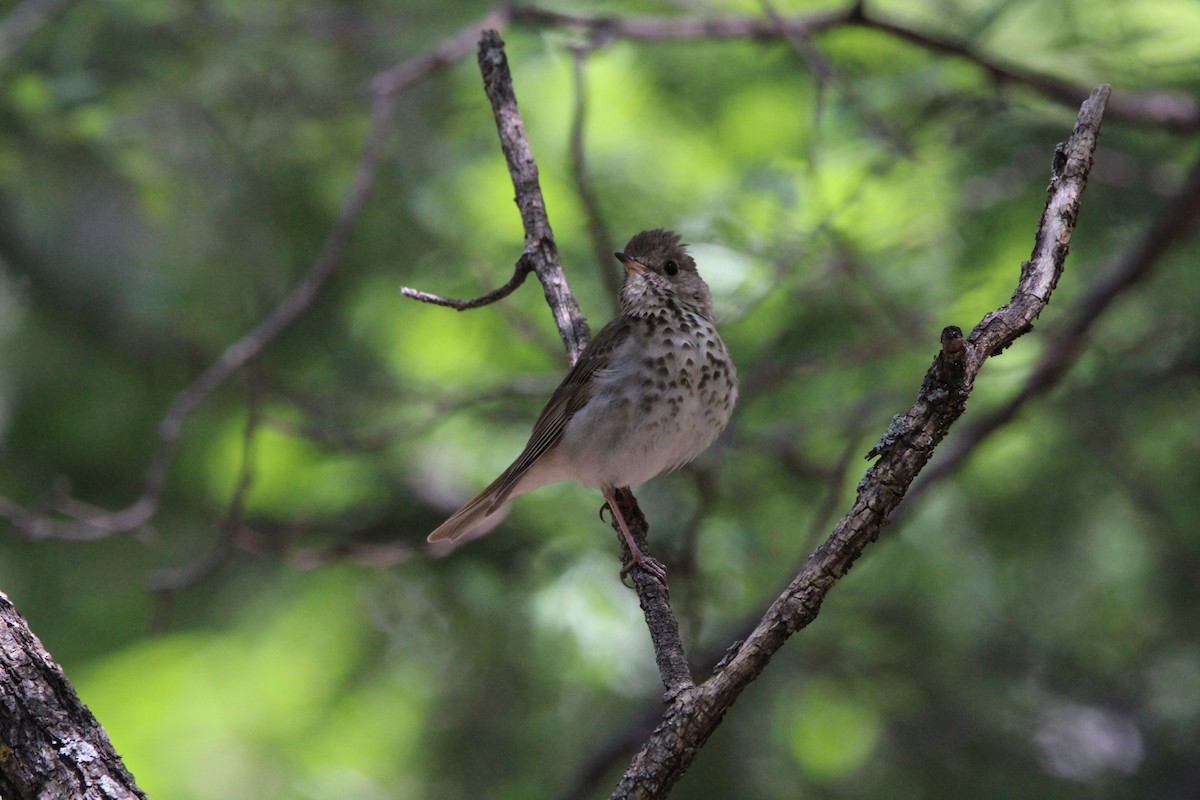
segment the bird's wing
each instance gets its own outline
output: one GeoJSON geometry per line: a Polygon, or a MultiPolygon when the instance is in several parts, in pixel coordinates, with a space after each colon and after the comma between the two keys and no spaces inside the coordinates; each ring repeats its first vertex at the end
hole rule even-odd
{"type": "Polygon", "coordinates": [[[592,379],[597,371],[609,365],[612,353],[628,338],[631,328],[629,319],[622,314],[609,322],[586,347],[577,362],[552,395],[535,422],[531,436],[523,451],[501,477],[492,499],[491,508],[496,508],[505,500],[521,478],[539,457],[558,443],[567,424],[573,415],[587,403],[592,379]]]}

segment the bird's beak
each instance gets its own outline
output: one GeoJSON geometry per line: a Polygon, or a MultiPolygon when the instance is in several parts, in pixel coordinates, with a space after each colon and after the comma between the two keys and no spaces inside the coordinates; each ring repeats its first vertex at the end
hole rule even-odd
{"type": "Polygon", "coordinates": [[[626,269],[630,273],[646,269],[646,266],[627,254],[622,252],[618,252],[613,255],[623,264],[626,269]]]}

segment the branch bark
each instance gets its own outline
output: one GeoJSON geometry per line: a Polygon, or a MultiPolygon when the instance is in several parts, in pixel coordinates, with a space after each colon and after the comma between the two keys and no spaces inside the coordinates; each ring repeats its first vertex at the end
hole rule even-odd
{"type": "Polygon", "coordinates": [[[1200,233],[1195,222],[1200,216],[1200,162],[1196,162],[1187,180],[1163,214],[1144,232],[1140,240],[1104,277],[1093,284],[1079,304],[1079,308],[1066,325],[1058,328],[1022,389],[1008,402],[985,417],[977,419],[948,446],[907,496],[899,512],[903,513],[920,496],[939,480],[955,472],[986,439],[1016,417],[1025,404],[1055,387],[1083,353],[1093,327],[1123,292],[1148,277],[1170,249],[1200,233]]]}
{"type": "Polygon", "coordinates": [[[102,728],[68,682],[60,666],[56,664],[6,595],[0,592],[0,798],[118,800],[145,799],[102,728]]]}
{"type": "Polygon", "coordinates": [[[523,258],[527,258],[543,286],[546,300],[552,312],[572,365],[577,361],[588,341],[587,323],[572,293],[560,262],[540,187],[538,168],[526,135],[524,125],[518,108],[503,42],[495,29],[484,30],[479,44],[478,61],[486,92],[492,106],[501,144],[516,193],[515,197],[525,232],[525,250],[523,258]]]}
{"type": "Polygon", "coordinates": [[[878,538],[910,485],[954,422],[963,414],[974,380],[988,358],[999,353],[1028,330],[1045,307],[1061,275],[1093,157],[1110,88],[1102,85],[1083,104],[1070,140],[1057,148],[1045,209],[1040,220],[1030,261],[1023,262],[1016,290],[1008,303],[985,316],[965,340],[943,333],[942,349],[925,375],[915,404],[904,414],[898,415],[868,457],[880,457],[860,481],[856,502],[781,595],[772,604],[751,634],[707,681],[676,695],[653,734],[640,750],[610,797],[614,798],[663,798],[686,770],[742,691],[754,681],[790,636],[814,621],[828,592],[844,576],[869,544],[878,538]]]}

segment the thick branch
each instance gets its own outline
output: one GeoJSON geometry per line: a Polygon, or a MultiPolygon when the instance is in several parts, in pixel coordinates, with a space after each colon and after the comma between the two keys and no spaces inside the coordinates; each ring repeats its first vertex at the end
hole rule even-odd
{"type": "Polygon", "coordinates": [[[1055,167],[1030,262],[1023,263],[1017,289],[1008,304],[985,316],[960,349],[958,337],[943,337],[943,347],[920,387],[916,403],[905,414],[897,416],[871,454],[880,456],[861,481],[852,507],[768,611],[733,656],[702,684],[679,694],[612,794],[613,798],[662,798],[680,777],[739,695],[761,672],[787,639],[815,619],[829,590],[844,576],[869,544],[877,539],[914,479],[955,420],[962,415],[975,378],[984,362],[1030,329],[1030,323],[1042,312],[1062,271],[1096,145],[1109,87],[1101,86],[1083,104],[1070,141],[1056,152],[1055,167]]]}
{"type": "Polygon", "coordinates": [[[0,592],[0,798],[43,798],[47,800],[73,800],[77,798],[103,798],[114,800],[145,798],[112,746],[104,730],[81,701],[63,673],[7,597],[0,592]]]}

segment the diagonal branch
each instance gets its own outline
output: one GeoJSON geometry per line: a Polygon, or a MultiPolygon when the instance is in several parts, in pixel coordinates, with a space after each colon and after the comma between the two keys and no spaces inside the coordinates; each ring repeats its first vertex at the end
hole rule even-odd
{"type": "Polygon", "coordinates": [[[965,340],[943,334],[943,348],[924,377],[916,402],[906,414],[898,415],[870,454],[879,458],[860,482],[855,503],[780,596],[772,604],[751,634],[705,683],[676,694],[651,738],[645,743],[612,794],[612,798],[661,798],[674,786],[741,692],[754,681],[790,636],[815,619],[828,592],[844,576],[869,544],[878,538],[913,481],[954,422],[963,414],[974,380],[986,361],[1024,334],[1045,307],[1062,272],[1093,157],[1110,88],[1102,85],[1083,103],[1071,139],[1057,149],[1052,178],[1030,261],[1023,262],[1016,290],[1008,303],[985,316],[965,340]]]}
{"type": "Polygon", "coordinates": [[[1145,232],[1137,244],[1106,276],[1095,283],[1079,304],[1080,310],[1063,329],[1054,336],[1021,390],[1001,408],[974,422],[948,445],[944,454],[923,476],[906,498],[901,510],[906,509],[934,483],[957,470],[982,442],[1013,419],[1027,402],[1045,393],[1055,386],[1079,358],[1095,324],[1121,293],[1147,277],[1171,248],[1195,236],[1198,232],[1196,222],[1200,215],[1200,162],[1196,163],[1190,176],[1169,207],[1145,232]]]}
{"type": "MultiPolygon", "coordinates": [[[[859,1],[839,10],[769,17],[742,15],[610,16],[554,11],[531,6],[502,4],[429,50],[380,73],[372,80],[372,122],[351,187],[323,248],[305,278],[251,331],[232,344],[188,386],[177,394],[161,420],[155,449],[145,473],[141,495],[126,507],[115,511],[95,507],[56,491],[47,509],[29,509],[0,496],[0,515],[28,538],[54,537],[87,540],[140,529],[156,515],[185,422],[196,409],[312,306],[326,282],[339,266],[372,185],[390,123],[393,103],[401,91],[462,60],[472,49],[479,27],[503,28],[512,23],[534,28],[573,28],[589,34],[589,50],[619,38],[636,41],[708,40],[805,41],[817,33],[855,24],[906,40],[933,52],[965,58],[981,67],[998,81],[1028,86],[1059,103],[1074,103],[1084,90],[1078,85],[1037,71],[1008,65],[963,42],[919,31],[871,11],[859,1]]],[[[536,180],[536,167],[527,149],[508,154],[526,191],[518,190],[526,232],[526,250],[541,281],[573,363],[587,340],[586,327],[563,276],[536,180]]],[[[1107,114],[1141,124],[1176,131],[1200,130],[1200,101],[1175,92],[1124,92],[1112,101],[1107,114]]],[[[71,2],[28,0],[0,24],[0,39],[15,35],[17,41],[71,2]]],[[[417,299],[465,309],[503,296],[490,294],[467,302],[421,293],[417,299]]],[[[520,120],[519,115],[498,112],[497,121],[520,120]]],[[[515,99],[497,106],[515,110],[515,99]]]]}
{"type": "MultiPolygon", "coordinates": [[[[718,15],[683,15],[669,16],[637,15],[611,16],[549,10],[534,6],[517,5],[509,8],[511,22],[536,27],[570,27],[589,33],[595,48],[616,40],[649,41],[736,40],[766,41],[803,38],[834,29],[857,25],[878,31],[909,42],[931,52],[960,57],[977,65],[998,82],[1026,86],[1055,102],[1073,107],[1088,91],[1086,86],[1043,72],[1013,65],[960,41],[915,29],[900,21],[869,10],[863,0],[856,0],[839,9],[784,16],[718,15]]],[[[1112,102],[1107,115],[1133,123],[1182,133],[1200,130],[1200,101],[1182,92],[1123,90],[1112,102]]]]}
{"type": "Polygon", "coordinates": [[[525,231],[525,258],[542,283],[547,303],[550,307],[572,365],[577,361],[588,341],[587,324],[571,291],[559,258],[540,186],[538,168],[526,135],[523,121],[518,108],[503,42],[495,29],[484,30],[479,44],[478,61],[487,95],[491,103],[502,147],[516,194],[515,198],[525,231]]]}
{"type": "Polygon", "coordinates": [[[113,747],[105,731],[79,697],[65,675],[6,595],[0,592],[0,755],[0,796],[7,798],[106,798],[110,800],[146,799],[113,747]]]}

